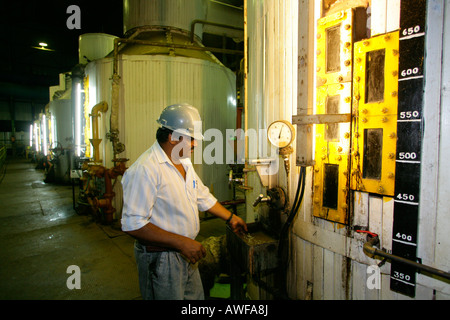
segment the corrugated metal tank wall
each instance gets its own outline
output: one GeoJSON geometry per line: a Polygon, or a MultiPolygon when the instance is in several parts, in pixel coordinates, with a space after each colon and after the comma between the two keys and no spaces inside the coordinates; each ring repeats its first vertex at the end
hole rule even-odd
{"type": "MultiPolygon", "coordinates": [[[[235,129],[236,117],[236,107],[233,103],[236,93],[235,74],[225,67],[209,61],[190,58],[163,56],[123,56],[120,62],[122,82],[121,91],[121,113],[120,117],[123,126],[119,132],[125,132],[123,141],[127,148],[124,156],[130,160],[129,164],[133,163],[154,141],[158,126],[156,120],[164,107],[175,103],[186,102],[197,107],[203,120],[203,130],[218,129],[225,134],[225,129],[235,129]]],[[[206,185],[212,187],[215,194],[223,201],[230,197],[226,178],[227,166],[221,163],[209,165],[195,164],[195,169],[206,185]]],[[[202,146],[205,147],[209,142],[205,141],[202,146]]]]}

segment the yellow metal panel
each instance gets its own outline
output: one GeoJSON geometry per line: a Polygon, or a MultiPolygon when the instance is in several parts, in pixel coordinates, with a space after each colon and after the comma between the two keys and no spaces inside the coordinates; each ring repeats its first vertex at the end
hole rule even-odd
{"type": "Polygon", "coordinates": [[[351,189],[391,196],[394,196],[395,178],[395,163],[397,128],[398,90],[399,37],[398,31],[388,34],[357,42],[354,47],[353,111],[354,116],[352,130],[352,162],[351,189]],[[371,152],[380,152],[379,159],[381,165],[374,165],[380,169],[380,176],[376,178],[372,176],[368,177],[366,173],[372,165],[366,155],[371,152]],[[376,133],[380,135],[382,129],[382,142],[379,146],[371,140],[370,133],[376,133]],[[384,76],[379,76],[383,70],[376,68],[377,60],[381,59],[384,54],[384,76]],[[365,141],[369,140],[365,146],[365,141]]]}
{"type": "Polygon", "coordinates": [[[349,9],[325,17],[318,20],[317,43],[317,86],[328,85],[343,82],[347,82],[351,81],[352,67],[352,53],[353,33],[353,10],[349,9]],[[333,58],[337,59],[330,68],[330,61],[327,61],[327,56],[333,58]],[[333,40],[332,34],[339,38],[333,40]]]}
{"type": "MultiPolygon", "coordinates": [[[[316,163],[314,169],[314,216],[344,224],[347,223],[349,180],[350,126],[350,123],[341,123],[337,124],[324,124],[316,125],[315,158],[316,163]],[[328,165],[334,165],[338,166],[338,174],[337,185],[335,190],[336,206],[327,205],[328,199],[324,195],[327,184],[325,180],[325,167],[328,165]],[[330,135],[330,129],[334,134],[330,135]]],[[[350,113],[351,107],[351,83],[346,83],[319,87],[317,93],[317,114],[336,113],[350,113]],[[334,104],[339,106],[331,112],[329,103],[334,98],[334,104]]]]}

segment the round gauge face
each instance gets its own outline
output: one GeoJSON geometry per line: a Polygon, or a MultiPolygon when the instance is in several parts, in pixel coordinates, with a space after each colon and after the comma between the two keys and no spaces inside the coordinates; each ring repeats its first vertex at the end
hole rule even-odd
{"type": "Polygon", "coordinates": [[[279,120],[274,122],[269,126],[268,131],[268,138],[271,144],[278,148],[283,148],[289,146],[292,142],[294,138],[294,131],[293,126],[288,122],[283,120],[279,120]]]}

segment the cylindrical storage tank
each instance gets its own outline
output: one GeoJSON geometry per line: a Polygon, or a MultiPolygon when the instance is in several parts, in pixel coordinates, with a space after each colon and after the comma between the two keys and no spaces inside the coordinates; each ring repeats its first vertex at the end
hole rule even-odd
{"type": "MultiPolygon", "coordinates": [[[[116,57],[112,55],[89,63],[85,69],[85,76],[89,79],[87,88],[89,105],[87,112],[99,102],[106,101],[109,107],[106,113],[102,114],[98,121],[98,134],[102,142],[100,146],[100,156],[105,167],[112,167],[114,158],[113,145],[109,139],[111,126],[119,131],[118,140],[125,145],[125,150],[115,157],[128,159],[127,167],[131,166],[143,152],[149,148],[156,140],[157,120],[162,110],[167,106],[179,103],[189,103],[198,109],[202,118],[205,141],[197,147],[192,160],[196,171],[206,186],[210,188],[219,201],[232,199],[232,191],[228,186],[228,166],[225,159],[234,159],[228,152],[233,152],[233,139],[227,136],[227,129],[236,130],[236,75],[222,64],[212,53],[197,50],[164,48],[142,44],[128,43],[122,46],[116,57]],[[113,75],[115,61],[117,68],[117,76],[113,75]],[[118,85],[113,85],[113,78],[118,79],[118,85]]],[[[189,40],[189,31],[192,20],[205,18],[205,0],[150,0],[146,1],[134,0],[124,0],[124,24],[125,32],[135,29],[135,39],[153,42],[186,44],[189,40]]],[[[113,205],[117,211],[114,218],[120,218],[121,200],[121,190],[114,190],[116,195],[113,205]]],[[[196,35],[201,37],[201,24],[196,29],[196,35]]],[[[115,187],[120,187],[119,182],[115,187]]]]}
{"type": "Polygon", "coordinates": [[[49,111],[54,128],[52,130],[53,142],[51,146],[52,149],[56,149],[54,153],[57,158],[54,165],[55,175],[55,182],[66,183],[70,182],[70,151],[73,138],[72,135],[72,120],[71,107],[70,90],[60,99],[51,101],[49,104],[49,111]]]}
{"type": "MultiPolygon", "coordinates": [[[[158,125],[156,121],[164,107],[178,103],[189,103],[198,108],[202,118],[205,140],[196,152],[204,150],[204,154],[194,154],[193,161],[196,171],[207,187],[211,187],[218,200],[229,200],[232,196],[228,187],[227,178],[228,167],[226,163],[226,154],[232,147],[226,134],[226,129],[236,129],[236,78],[234,73],[226,67],[210,61],[192,58],[157,55],[124,55],[119,57],[120,82],[119,103],[119,138],[127,149],[117,157],[129,159],[127,166],[131,165],[139,156],[155,142],[158,125]]],[[[89,99],[91,108],[101,101],[107,101],[111,107],[111,70],[113,61],[110,57],[88,64],[85,71],[89,79],[89,99]]],[[[112,145],[106,136],[110,127],[111,108],[99,119],[99,137],[104,140],[100,146],[103,162],[106,167],[111,167],[113,156],[112,145]]]]}
{"type": "Polygon", "coordinates": [[[87,33],[79,36],[79,64],[86,64],[91,61],[97,60],[103,58],[109,54],[114,48],[114,39],[118,37],[112,35],[101,33],[87,33]]]}
{"type": "MultiPolygon", "coordinates": [[[[206,20],[206,0],[124,0],[123,5],[124,27],[124,34],[137,27],[148,26],[158,26],[179,28],[186,31],[190,31],[192,21],[196,19],[206,20]]],[[[201,38],[203,30],[202,25],[197,25],[195,29],[195,34],[201,38]]]]}

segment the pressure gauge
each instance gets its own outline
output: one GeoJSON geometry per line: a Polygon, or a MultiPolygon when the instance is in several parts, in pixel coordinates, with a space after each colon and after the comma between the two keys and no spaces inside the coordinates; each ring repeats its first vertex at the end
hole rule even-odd
{"type": "Polygon", "coordinates": [[[277,120],[270,124],[268,128],[268,138],[271,144],[280,149],[287,147],[292,143],[295,137],[294,128],[292,124],[287,121],[283,120],[277,120]]]}

